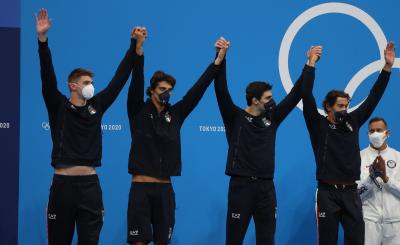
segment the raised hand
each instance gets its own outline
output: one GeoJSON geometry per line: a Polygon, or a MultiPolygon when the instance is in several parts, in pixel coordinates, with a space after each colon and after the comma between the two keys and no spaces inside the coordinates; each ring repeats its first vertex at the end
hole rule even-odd
{"type": "Polygon", "coordinates": [[[395,46],[393,42],[389,42],[386,47],[384,51],[385,63],[384,70],[389,71],[391,71],[391,69],[394,63],[395,59],[395,46]]]}
{"type": "Polygon", "coordinates": [[[36,29],[38,34],[38,37],[41,42],[45,42],[47,39],[47,33],[50,28],[51,28],[52,24],[51,19],[49,19],[47,10],[43,8],[41,8],[38,14],[35,14],[36,29]]]}
{"type": "Polygon", "coordinates": [[[230,42],[226,40],[222,37],[221,37],[216,41],[215,46],[216,50],[218,53],[217,57],[215,60],[215,65],[220,65],[225,57],[226,53],[230,46],[230,42]]]}
{"type": "Polygon", "coordinates": [[[311,46],[309,50],[307,52],[307,58],[308,60],[307,64],[312,67],[316,66],[315,65],[319,60],[322,54],[322,46],[311,46]]]}
{"type": "Polygon", "coordinates": [[[148,35],[147,31],[148,30],[144,27],[137,26],[133,28],[131,34],[131,38],[135,39],[136,41],[136,52],[138,55],[142,55],[143,53],[143,44],[148,35]]]}
{"type": "Polygon", "coordinates": [[[131,37],[135,39],[136,39],[137,43],[144,43],[144,42],[147,37],[148,33],[147,34],[147,29],[144,27],[143,27],[138,26],[134,27],[131,33],[131,37]]]}

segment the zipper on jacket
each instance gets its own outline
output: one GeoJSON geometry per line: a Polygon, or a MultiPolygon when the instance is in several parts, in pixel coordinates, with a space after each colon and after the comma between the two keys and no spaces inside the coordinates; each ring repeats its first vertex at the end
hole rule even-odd
{"type": "Polygon", "coordinates": [[[66,118],[66,113],[64,112],[62,124],[60,135],[59,149],[59,153],[58,155],[60,159],[62,156],[63,141],[64,135],[65,122],[66,118]]]}
{"type": "MultiPolygon", "coordinates": [[[[326,165],[326,161],[328,146],[328,138],[329,132],[326,132],[324,142],[323,154],[322,163],[323,166],[320,167],[324,167],[326,165]]],[[[324,171],[322,172],[325,172],[325,169],[324,168],[320,169],[324,171]]]]}
{"type": "Polygon", "coordinates": [[[240,137],[242,128],[240,125],[237,138],[236,143],[236,147],[235,145],[233,160],[232,167],[233,169],[236,165],[237,160],[238,148],[240,141],[240,137]]]}

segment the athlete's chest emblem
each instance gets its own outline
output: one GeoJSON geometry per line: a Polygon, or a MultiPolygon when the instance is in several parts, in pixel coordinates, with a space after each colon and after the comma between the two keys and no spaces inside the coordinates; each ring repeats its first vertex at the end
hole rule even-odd
{"type": "MultiPolygon", "coordinates": [[[[168,111],[166,112],[165,112],[164,116],[160,117],[162,118],[168,123],[170,123],[172,121],[172,117],[168,111]]],[[[154,118],[153,114],[151,114],[150,112],[149,117],[153,120],[154,118]]]]}
{"type": "Polygon", "coordinates": [[[395,168],[397,164],[396,163],[394,160],[388,160],[387,163],[387,167],[391,168],[395,168]]]}
{"type": "Polygon", "coordinates": [[[172,118],[168,111],[167,111],[164,116],[166,122],[169,123],[171,122],[172,118]]]}
{"type": "Polygon", "coordinates": [[[263,116],[262,121],[266,127],[270,126],[271,125],[271,121],[269,120],[265,117],[264,118],[263,116]]]}
{"type": "Polygon", "coordinates": [[[348,130],[352,132],[353,132],[353,129],[350,123],[346,121],[345,124],[348,130]]]}
{"type": "Polygon", "coordinates": [[[88,107],[89,114],[92,115],[96,114],[97,110],[96,112],[95,108],[93,108],[90,104],[88,107]]]}
{"type": "MultiPolygon", "coordinates": [[[[345,125],[345,129],[349,130],[347,131],[353,132],[353,128],[351,124],[350,123],[346,121],[344,124],[345,125]]],[[[334,124],[329,123],[329,128],[333,130],[336,130],[337,128],[338,127],[334,124]]]]}

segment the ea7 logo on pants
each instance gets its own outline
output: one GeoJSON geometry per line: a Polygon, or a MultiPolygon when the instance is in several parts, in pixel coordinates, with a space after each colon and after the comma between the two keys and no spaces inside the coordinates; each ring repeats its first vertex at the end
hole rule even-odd
{"type": "Polygon", "coordinates": [[[238,213],[232,213],[231,216],[233,219],[240,219],[240,214],[238,213]]]}
{"type": "Polygon", "coordinates": [[[129,235],[134,236],[138,236],[139,235],[139,231],[137,230],[131,230],[130,232],[129,230],[129,235]]]}
{"type": "Polygon", "coordinates": [[[56,214],[48,214],[48,219],[52,220],[56,220],[56,214]]]}
{"type": "Polygon", "coordinates": [[[324,212],[318,212],[318,217],[321,218],[326,218],[326,213],[324,212]]]}

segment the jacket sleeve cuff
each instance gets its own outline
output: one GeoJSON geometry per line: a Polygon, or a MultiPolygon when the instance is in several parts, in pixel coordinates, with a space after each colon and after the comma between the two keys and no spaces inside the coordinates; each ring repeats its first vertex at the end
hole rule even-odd
{"type": "Polygon", "coordinates": [[[315,67],[312,67],[306,64],[305,63],[303,70],[303,71],[308,72],[314,72],[315,71],[315,67]]]}
{"type": "Polygon", "coordinates": [[[41,42],[38,38],[38,42],[39,48],[47,48],[48,46],[48,40],[47,38],[45,42],[41,42]]]}

